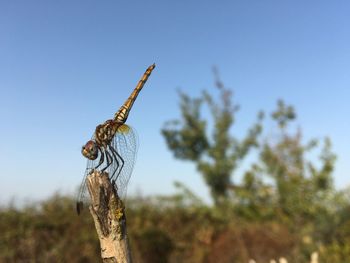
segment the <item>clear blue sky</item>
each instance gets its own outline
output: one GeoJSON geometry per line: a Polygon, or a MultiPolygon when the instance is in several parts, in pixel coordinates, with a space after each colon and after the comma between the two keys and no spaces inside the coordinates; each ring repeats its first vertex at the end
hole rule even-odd
{"type": "Polygon", "coordinates": [[[297,108],[298,123],[303,129],[306,138],[330,136],[338,157],[335,181],[339,188],[350,184],[349,169],[350,143],[348,138],[350,129],[350,1],[305,1],[183,1],[27,1],[5,0],[0,2],[0,136],[2,140],[0,150],[1,175],[0,202],[5,202],[12,197],[22,200],[26,198],[34,200],[49,196],[56,190],[71,194],[81,181],[86,163],[80,153],[81,146],[90,138],[96,125],[111,117],[132,90],[147,66],[155,62],[157,67],[135,104],[128,121],[138,132],[140,144],[136,167],[130,183],[129,195],[138,191],[144,194],[173,193],[173,180],[182,181],[204,198],[207,191],[200,177],[191,163],[176,161],[166,147],[159,131],[164,122],[179,115],[176,87],[197,96],[202,89],[213,87],[212,65],[218,66],[223,80],[227,85],[234,88],[235,98],[242,107],[237,120],[237,133],[241,135],[253,120],[258,109],[270,111],[279,97],[297,108]]]}

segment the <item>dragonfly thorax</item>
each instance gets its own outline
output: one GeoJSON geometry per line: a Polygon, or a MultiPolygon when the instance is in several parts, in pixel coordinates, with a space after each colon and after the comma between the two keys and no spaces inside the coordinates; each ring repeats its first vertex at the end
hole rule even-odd
{"type": "Polygon", "coordinates": [[[116,133],[118,129],[118,127],[122,125],[122,123],[120,123],[114,120],[107,120],[106,122],[102,124],[97,126],[95,132],[95,139],[98,146],[106,148],[108,144],[109,145],[116,133]]]}

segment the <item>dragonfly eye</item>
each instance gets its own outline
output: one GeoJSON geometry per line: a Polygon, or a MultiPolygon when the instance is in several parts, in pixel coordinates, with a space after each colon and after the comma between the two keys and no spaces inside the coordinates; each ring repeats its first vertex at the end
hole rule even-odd
{"type": "Polygon", "coordinates": [[[91,160],[95,160],[97,158],[98,154],[98,149],[95,142],[93,141],[88,141],[82,148],[82,152],[83,156],[91,160]]]}

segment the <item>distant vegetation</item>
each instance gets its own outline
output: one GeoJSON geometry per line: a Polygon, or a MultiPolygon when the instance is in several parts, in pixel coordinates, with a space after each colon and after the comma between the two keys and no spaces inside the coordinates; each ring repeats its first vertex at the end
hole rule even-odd
{"type": "MultiPolygon", "coordinates": [[[[247,262],[253,258],[257,263],[285,257],[289,263],[309,262],[311,253],[318,250],[320,262],[344,263],[350,261],[350,208],[349,191],[334,189],[333,178],[336,156],[332,149],[330,139],[304,141],[301,128],[294,130],[292,124],[296,119],[296,111],[280,99],[275,110],[269,115],[259,112],[256,120],[243,138],[235,137],[232,127],[235,123],[238,105],[232,101],[232,94],[217,77],[216,84],[219,95],[218,100],[206,91],[195,99],[180,91],[180,118],[169,122],[162,128],[162,133],[170,150],[176,158],[193,162],[210,190],[214,205],[210,206],[204,203],[181,183],[176,183],[178,194],[172,196],[154,197],[130,197],[127,203],[128,228],[132,250],[135,262],[217,262],[247,262]],[[257,157],[237,180],[240,164],[253,152],[257,157]],[[264,131],[266,115],[276,125],[268,134],[264,131]],[[210,112],[211,118],[203,118],[203,110],[210,112]]],[[[99,244],[92,220],[88,213],[79,217],[75,214],[73,198],[56,195],[45,202],[28,206],[22,209],[3,207],[0,212],[0,262],[100,262],[99,244]]]]}

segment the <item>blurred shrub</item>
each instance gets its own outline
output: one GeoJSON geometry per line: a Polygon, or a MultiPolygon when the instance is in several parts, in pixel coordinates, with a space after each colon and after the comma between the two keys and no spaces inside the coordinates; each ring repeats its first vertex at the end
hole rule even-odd
{"type": "MultiPolygon", "coordinates": [[[[307,262],[312,251],[318,250],[320,254],[320,261],[337,263],[350,262],[350,217],[348,206],[343,209],[334,209],[334,217],[339,218],[336,228],[323,223],[317,227],[311,223],[291,228],[277,215],[269,220],[256,218],[247,220],[227,205],[225,209],[203,205],[190,195],[179,195],[155,198],[135,198],[127,201],[127,217],[128,229],[134,262],[170,262],[208,263],[215,262],[247,262],[252,258],[259,262],[268,262],[273,258],[285,257],[289,263],[307,262]],[[321,228],[329,234],[326,239],[321,235],[315,240],[316,234],[310,236],[305,234],[321,228]]],[[[81,216],[76,216],[73,198],[56,195],[45,202],[29,205],[20,209],[9,206],[0,210],[0,262],[100,262],[100,250],[92,219],[87,211],[81,216]]]]}

